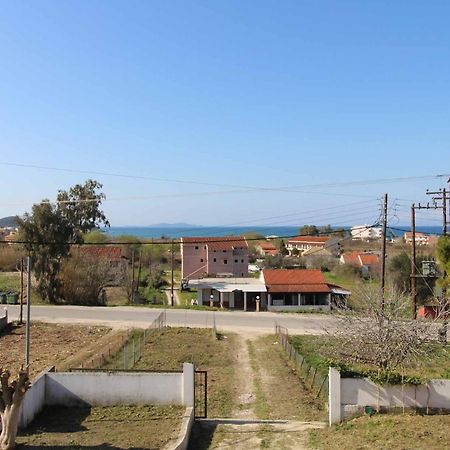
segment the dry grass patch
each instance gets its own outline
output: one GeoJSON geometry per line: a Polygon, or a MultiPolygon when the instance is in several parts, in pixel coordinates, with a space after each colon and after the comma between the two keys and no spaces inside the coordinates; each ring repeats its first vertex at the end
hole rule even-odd
{"type": "Polygon", "coordinates": [[[177,438],[180,428],[184,407],[178,406],[125,406],[73,408],[59,407],[46,407],[27,430],[20,433],[17,441],[20,448],[33,449],[57,448],[61,450],[88,448],[93,449],[162,449],[170,442],[177,438]]]}
{"type": "MultiPolygon", "coordinates": [[[[63,325],[32,322],[30,326],[30,374],[32,378],[47,367],[54,365],[60,370],[65,370],[72,366],[77,365],[80,360],[87,358],[102,349],[102,343],[105,344],[117,334],[104,327],[63,325]]],[[[0,366],[10,369],[12,373],[17,372],[24,361],[25,347],[25,325],[20,325],[0,334],[0,366]]]]}
{"type": "Polygon", "coordinates": [[[406,414],[407,415],[377,415],[370,417],[360,417],[340,425],[320,430],[310,431],[309,447],[317,449],[339,450],[343,448],[356,449],[402,450],[406,449],[425,450],[438,450],[450,448],[450,415],[423,416],[406,414]]]}
{"type": "Polygon", "coordinates": [[[326,414],[324,402],[321,398],[317,398],[305,385],[292,364],[288,360],[281,347],[274,336],[265,336],[257,339],[253,344],[252,363],[258,366],[261,386],[264,396],[264,401],[268,406],[264,408],[266,418],[275,419],[286,419],[304,421],[326,420],[326,414]]]}
{"type": "Polygon", "coordinates": [[[208,416],[213,417],[229,417],[237,399],[235,378],[236,354],[236,335],[228,334],[219,340],[215,339],[210,329],[175,328],[167,328],[161,331],[153,332],[145,346],[142,357],[133,368],[139,369],[154,370],[181,370],[183,362],[190,362],[194,364],[197,370],[208,370],[208,416]]]}

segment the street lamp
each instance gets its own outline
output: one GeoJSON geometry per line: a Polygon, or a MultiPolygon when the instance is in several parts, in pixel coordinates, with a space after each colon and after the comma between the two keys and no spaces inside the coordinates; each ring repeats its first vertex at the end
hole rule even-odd
{"type": "Polygon", "coordinates": [[[211,292],[210,299],[210,307],[213,307],[214,297],[214,296],[211,292]]]}

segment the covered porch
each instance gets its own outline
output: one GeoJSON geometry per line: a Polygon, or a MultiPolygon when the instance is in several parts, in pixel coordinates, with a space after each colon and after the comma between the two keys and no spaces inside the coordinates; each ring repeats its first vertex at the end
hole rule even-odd
{"type": "Polygon", "coordinates": [[[197,304],[202,305],[213,306],[221,308],[249,311],[263,310],[267,308],[267,299],[266,286],[257,279],[253,278],[214,278],[206,279],[190,280],[188,286],[197,289],[197,304]]]}
{"type": "Polygon", "coordinates": [[[302,292],[272,292],[274,291],[268,293],[268,299],[267,310],[271,311],[306,310],[331,310],[331,293],[312,292],[308,293],[302,292]]]}

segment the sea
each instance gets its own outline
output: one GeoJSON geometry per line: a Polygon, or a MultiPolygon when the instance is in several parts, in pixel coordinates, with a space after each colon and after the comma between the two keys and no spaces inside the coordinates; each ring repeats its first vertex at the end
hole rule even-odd
{"type": "MultiPolygon", "coordinates": [[[[103,230],[111,236],[116,237],[120,235],[125,235],[134,236],[140,238],[172,238],[174,239],[182,237],[216,237],[232,235],[240,235],[250,233],[257,233],[264,236],[279,237],[289,237],[298,235],[299,229],[301,225],[297,226],[243,226],[239,227],[201,226],[174,227],[172,226],[150,226],[142,227],[138,226],[116,227],[113,226],[103,230]]],[[[433,226],[417,226],[415,231],[431,234],[441,235],[442,228],[433,226]]],[[[389,227],[388,232],[396,237],[403,236],[405,231],[411,231],[409,226],[396,225],[395,227],[389,227]]],[[[335,227],[340,228],[349,229],[350,227],[335,227]]]]}

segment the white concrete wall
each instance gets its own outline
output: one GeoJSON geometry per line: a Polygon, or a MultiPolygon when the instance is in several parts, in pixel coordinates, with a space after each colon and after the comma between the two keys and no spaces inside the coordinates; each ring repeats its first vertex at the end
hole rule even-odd
{"type": "Polygon", "coordinates": [[[53,368],[44,371],[32,380],[32,387],[28,390],[22,402],[19,423],[20,428],[24,428],[30,424],[34,418],[42,409],[45,403],[46,385],[46,376],[49,370],[53,370],[53,368]]]}
{"type": "Polygon", "coordinates": [[[178,373],[125,373],[99,372],[75,373],[55,373],[47,375],[47,383],[46,404],[53,405],[73,405],[88,404],[94,406],[102,406],[126,404],[130,405],[137,404],[183,404],[183,396],[182,375],[178,373]]]}
{"type": "Polygon", "coordinates": [[[337,423],[354,415],[363,412],[365,406],[370,406],[376,409],[403,408],[426,408],[450,410],[450,379],[432,380],[423,385],[392,385],[388,384],[379,385],[366,378],[340,378],[340,373],[330,367],[329,372],[329,424],[337,423]]]}
{"type": "Polygon", "coordinates": [[[0,331],[4,329],[7,326],[8,322],[8,314],[6,306],[4,309],[4,316],[2,317],[0,317],[0,331]]]}
{"type": "Polygon", "coordinates": [[[322,310],[326,311],[330,310],[330,305],[284,305],[280,306],[268,305],[267,308],[270,311],[297,311],[322,310]]]}
{"type": "Polygon", "coordinates": [[[40,411],[44,405],[87,405],[98,406],[121,405],[164,404],[174,404],[194,407],[194,365],[189,363],[183,363],[183,372],[171,373],[141,372],[79,372],[65,373],[45,372],[33,380],[31,389],[27,393],[22,404],[20,427],[26,427],[40,411]]]}

